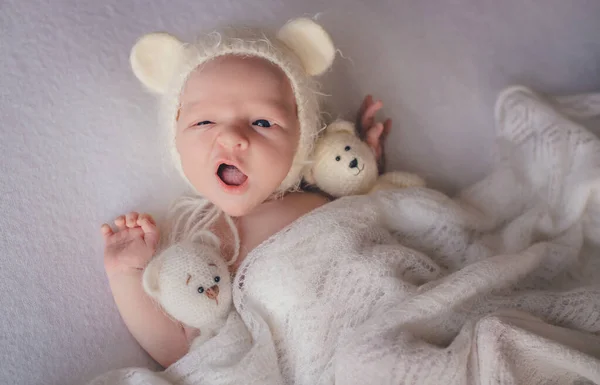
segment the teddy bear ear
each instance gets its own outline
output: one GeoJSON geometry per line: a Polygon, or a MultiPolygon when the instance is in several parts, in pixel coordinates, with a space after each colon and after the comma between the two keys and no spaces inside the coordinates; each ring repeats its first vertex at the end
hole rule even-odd
{"type": "Polygon", "coordinates": [[[218,237],[213,233],[209,231],[203,230],[201,231],[200,231],[194,236],[193,240],[215,248],[215,249],[220,250],[220,241],[218,237]]]}
{"type": "Polygon", "coordinates": [[[277,34],[278,39],[285,43],[300,59],[306,72],[312,76],[320,75],[330,68],[334,60],[336,51],[331,38],[324,28],[310,19],[306,18],[298,18],[290,21],[283,26],[277,34]]]}
{"type": "Polygon", "coordinates": [[[133,47],[130,54],[130,61],[131,67],[135,75],[141,83],[153,92],[161,94],[165,92],[173,76],[177,71],[181,63],[184,56],[184,44],[177,38],[167,33],[158,32],[143,35],[136,43],[133,47]]]}
{"type": "Polygon", "coordinates": [[[326,131],[326,133],[348,133],[352,135],[356,135],[356,131],[355,126],[354,124],[348,121],[342,120],[337,120],[327,126],[326,131]]]}
{"type": "Polygon", "coordinates": [[[316,180],[314,176],[314,173],[312,165],[310,166],[312,167],[306,167],[303,173],[304,180],[309,184],[311,185],[315,185],[316,184],[316,180]]]}
{"type": "Polygon", "coordinates": [[[142,280],[142,284],[145,291],[152,299],[158,300],[160,295],[160,285],[159,276],[162,265],[163,264],[164,254],[159,254],[152,259],[146,267],[143,274],[142,280]]]}

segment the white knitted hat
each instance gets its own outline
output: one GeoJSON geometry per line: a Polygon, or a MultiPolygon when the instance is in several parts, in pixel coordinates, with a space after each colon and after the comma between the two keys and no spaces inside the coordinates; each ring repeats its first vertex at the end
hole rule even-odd
{"type": "Polygon", "coordinates": [[[297,150],[289,173],[279,187],[277,194],[299,187],[302,170],[311,152],[321,127],[317,88],[317,84],[311,77],[321,74],[331,66],[335,56],[335,48],[327,32],[319,25],[307,18],[299,18],[289,22],[274,35],[262,30],[240,29],[209,33],[194,43],[184,43],[172,35],[165,33],[151,33],[140,38],[132,49],[130,59],[134,75],[150,90],[161,95],[163,121],[173,133],[171,140],[171,151],[177,167],[182,174],[180,158],[175,146],[175,131],[180,95],[189,76],[199,65],[217,57],[225,55],[239,55],[261,57],[278,66],[289,78],[297,103],[300,128],[300,137],[297,150]]]}

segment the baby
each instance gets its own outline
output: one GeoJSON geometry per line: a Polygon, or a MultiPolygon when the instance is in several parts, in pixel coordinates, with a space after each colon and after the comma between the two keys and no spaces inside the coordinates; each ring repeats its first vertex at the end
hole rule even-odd
{"type": "MultiPolygon", "coordinates": [[[[144,85],[162,96],[164,116],[173,133],[174,159],[184,177],[198,194],[223,213],[234,218],[240,240],[238,261],[230,267],[234,273],[252,249],[303,215],[329,202],[320,194],[299,191],[303,171],[321,126],[316,87],[312,77],[326,71],[332,63],[336,51],[327,33],[310,19],[297,19],[284,26],[274,38],[262,31],[257,35],[240,32],[210,35],[204,40],[194,44],[184,44],[167,34],[150,34],[140,39],[132,51],[131,62],[135,74],[144,85]]],[[[151,215],[132,212],[115,219],[116,231],[105,223],[101,228],[105,243],[104,262],[113,296],[124,321],[136,340],[159,363],[166,368],[187,353],[190,340],[198,333],[174,321],[158,308],[142,289],[143,270],[156,251],[159,240],[158,228],[151,215]]],[[[382,143],[392,122],[375,123],[374,115],[383,105],[368,96],[359,111],[359,124],[367,141],[380,156],[383,152],[382,143]]],[[[229,228],[221,214],[210,228],[222,241],[222,255],[227,260],[232,257],[235,247],[230,243],[229,228]]]]}

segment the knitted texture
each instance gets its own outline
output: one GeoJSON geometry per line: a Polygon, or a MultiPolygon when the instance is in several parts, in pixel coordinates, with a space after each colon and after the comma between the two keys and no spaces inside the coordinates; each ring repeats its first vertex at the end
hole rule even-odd
{"type": "Polygon", "coordinates": [[[230,278],[227,266],[220,255],[218,245],[206,239],[202,242],[183,241],[173,244],[156,256],[145,269],[143,277],[143,283],[145,291],[158,302],[167,313],[175,319],[191,327],[200,328],[203,339],[209,336],[223,324],[231,308],[232,299],[230,278]]]}
{"type": "MultiPolygon", "coordinates": [[[[527,89],[512,89],[502,94],[497,105],[498,162],[492,173],[453,199],[426,188],[400,189],[338,199],[298,219],[248,254],[233,283],[235,310],[220,333],[162,373],[153,374],[147,370],[131,368],[105,374],[91,384],[342,384],[491,384],[600,383],[600,142],[595,135],[559,112],[527,89]]],[[[591,126],[600,113],[600,97],[553,100],[559,107],[568,102],[566,113],[591,126]]]]}
{"type": "Polygon", "coordinates": [[[387,189],[399,188],[418,187],[425,187],[426,184],[424,179],[417,175],[412,173],[407,172],[395,171],[387,172],[381,175],[377,180],[374,187],[370,191],[371,193],[382,190],[387,189]]]}
{"type": "MultiPolygon", "coordinates": [[[[218,32],[216,31],[202,36],[193,43],[183,43],[173,36],[165,33],[152,33],[141,37],[131,50],[130,60],[133,72],[148,89],[160,94],[161,106],[160,110],[161,120],[171,134],[168,141],[169,150],[175,165],[184,179],[189,183],[182,169],[180,157],[175,144],[176,126],[181,94],[190,75],[203,64],[213,59],[227,55],[234,55],[260,57],[279,67],[289,80],[295,97],[300,132],[299,139],[290,169],[286,176],[272,196],[276,197],[299,188],[303,170],[321,128],[317,83],[312,76],[320,74],[330,67],[335,56],[335,49],[327,32],[320,26],[310,19],[301,18],[292,20],[285,25],[275,34],[265,30],[248,28],[238,29],[231,28],[218,32]]],[[[185,198],[175,203],[170,215],[183,209],[189,213],[200,209],[204,211],[205,216],[193,230],[206,230],[223,213],[204,197],[197,195],[193,199],[185,198]]],[[[183,231],[187,234],[176,235],[183,239],[194,232],[183,231]]],[[[239,238],[237,230],[233,229],[235,239],[239,238]]]]}
{"type": "Polygon", "coordinates": [[[374,154],[368,145],[360,140],[356,134],[354,126],[351,122],[337,120],[327,127],[323,136],[318,140],[307,173],[307,180],[331,196],[338,197],[349,195],[366,193],[371,189],[378,177],[377,163],[374,154]]]}
{"type": "Polygon", "coordinates": [[[176,166],[184,177],[181,167],[180,158],[175,146],[176,119],[182,91],[191,73],[207,61],[226,55],[234,55],[260,57],[279,67],[289,80],[295,97],[300,131],[300,137],[291,169],[279,187],[278,194],[299,187],[302,169],[306,162],[321,127],[319,108],[318,84],[312,76],[321,73],[331,65],[335,51],[329,36],[319,25],[308,19],[295,19],[286,24],[279,32],[279,36],[266,30],[247,28],[231,28],[213,32],[200,37],[194,42],[187,43],[179,42],[175,37],[165,34],[150,34],[141,38],[132,49],[131,58],[132,69],[138,78],[149,88],[161,94],[161,119],[166,127],[173,133],[169,145],[176,166]]]}
{"type": "Polygon", "coordinates": [[[145,269],[143,277],[144,290],[174,319],[187,325],[201,330],[201,335],[194,340],[194,346],[213,336],[222,325],[231,309],[231,280],[227,265],[232,265],[238,259],[240,245],[238,232],[231,218],[225,215],[225,219],[231,231],[233,240],[233,255],[226,265],[221,255],[221,242],[214,233],[209,230],[222,212],[205,200],[201,200],[202,204],[198,204],[198,198],[193,196],[183,196],[171,206],[171,230],[167,243],[168,247],[157,254],[145,269]]]}
{"type": "Polygon", "coordinates": [[[421,187],[425,186],[423,179],[416,175],[405,172],[389,172],[379,176],[378,171],[377,161],[371,148],[358,137],[354,124],[343,120],[336,120],[325,129],[325,134],[318,140],[310,163],[305,172],[306,178],[309,182],[333,197],[338,197],[368,193],[390,188],[421,187]]]}

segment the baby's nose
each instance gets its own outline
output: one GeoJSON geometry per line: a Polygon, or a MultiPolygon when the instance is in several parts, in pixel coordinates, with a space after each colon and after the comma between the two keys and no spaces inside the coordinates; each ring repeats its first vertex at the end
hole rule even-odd
{"type": "Polygon", "coordinates": [[[215,299],[217,298],[219,293],[219,289],[218,285],[214,285],[214,286],[206,290],[206,294],[209,298],[214,300],[215,299]]]}
{"type": "Polygon", "coordinates": [[[219,144],[227,148],[232,149],[236,149],[245,150],[248,146],[248,138],[244,134],[240,128],[236,127],[229,127],[222,131],[218,137],[219,144]]]}
{"type": "Polygon", "coordinates": [[[352,168],[356,168],[358,166],[358,162],[357,158],[355,158],[349,163],[349,167],[352,168]]]}

